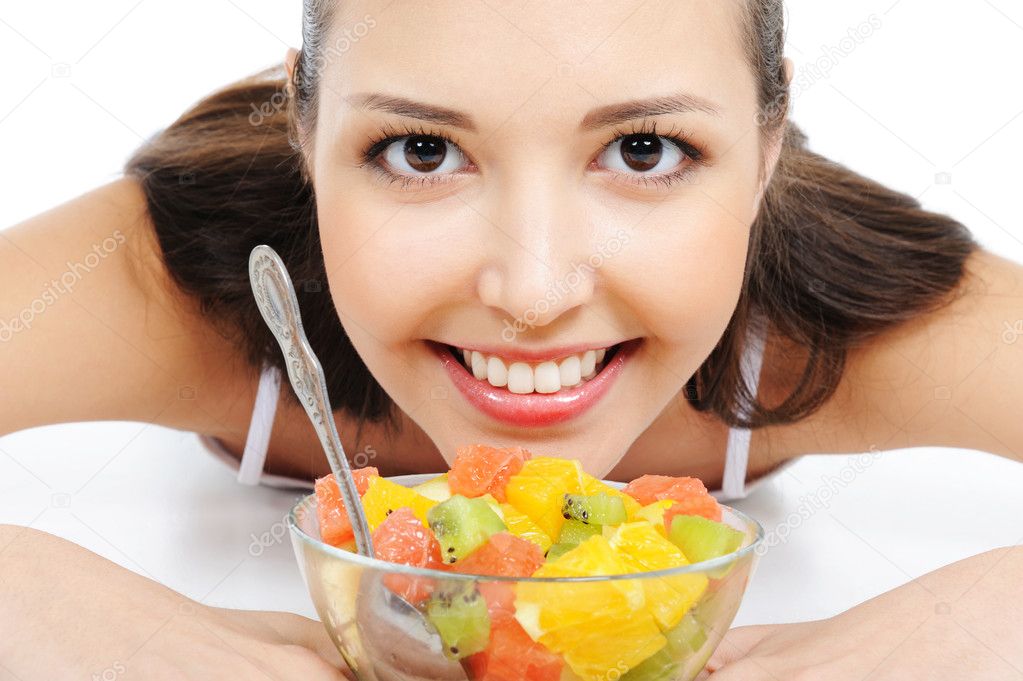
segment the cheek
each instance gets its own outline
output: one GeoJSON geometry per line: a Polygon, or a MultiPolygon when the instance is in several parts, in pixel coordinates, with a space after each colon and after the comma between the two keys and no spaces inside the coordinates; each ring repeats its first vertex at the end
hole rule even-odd
{"type": "Polygon", "coordinates": [[[331,295],[346,330],[364,357],[371,351],[370,344],[397,350],[410,339],[419,337],[418,333],[440,304],[451,300],[458,250],[436,236],[437,232],[430,227],[443,216],[421,206],[401,208],[387,202],[336,191],[318,192],[318,213],[321,240],[331,295]]]}
{"type": "Polygon", "coordinates": [[[687,194],[677,201],[666,201],[631,231],[636,244],[623,249],[622,257],[613,261],[605,274],[611,281],[609,285],[625,292],[633,313],[654,337],[700,355],[699,361],[712,349],[728,324],[740,296],[747,254],[750,224],[739,217],[747,215],[755,190],[740,184],[722,192],[708,186],[687,194]]]}

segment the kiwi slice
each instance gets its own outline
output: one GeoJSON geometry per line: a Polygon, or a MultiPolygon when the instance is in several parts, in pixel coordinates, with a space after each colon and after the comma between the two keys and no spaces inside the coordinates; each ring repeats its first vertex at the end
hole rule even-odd
{"type": "Polygon", "coordinates": [[[693,515],[677,515],[672,519],[668,537],[683,553],[691,563],[706,561],[734,552],[743,544],[745,535],[723,523],[693,515]]]}
{"type": "Polygon", "coordinates": [[[491,625],[486,602],[474,581],[457,581],[443,583],[431,595],[426,608],[428,618],[438,632],[444,645],[444,652],[450,659],[460,659],[484,650],[489,643],[491,625]]]}
{"type": "Polygon", "coordinates": [[[555,543],[549,548],[545,556],[547,561],[552,561],[556,560],[566,553],[577,547],[579,544],[555,543]]]}
{"type": "Polygon", "coordinates": [[[565,494],[561,513],[565,519],[574,519],[588,524],[599,525],[616,525],[626,522],[627,514],[623,500],[619,497],[603,493],[589,495],[565,494]]]}
{"type": "Polygon", "coordinates": [[[695,618],[691,612],[686,614],[676,626],[664,633],[668,641],[668,648],[680,654],[694,653],[700,650],[707,641],[707,635],[704,625],[695,618]]]}
{"type": "Polygon", "coordinates": [[[600,534],[602,530],[600,525],[592,525],[579,520],[569,519],[563,524],[556,542],[573,546],[578,545],[593,535],[600,534]]]}
{"type": "Polygon", "coordinates": [[[691,656],[698,652],[707,640],[705,629],[692,615],[687,613],[677,625],[663,634],[667,640],[667,645],[631,669],[621,677],[622,681],[671,681],[676,678],[691,656]]]}
{"type": "Polygon", "coordinates": [[[443,560],[448,563],[455,563],[485,543],[492,535],[507,529],[503,521],[484,498],[470,498],[460,495],[453,496],[431,508],[427,515],[428,524],[441,546],[443,560]]]}
{"type": "Polygon", "coordinates": [[[644,660],[620,677],[621,681],[672,681],[677,678],[681,666],[666,648],[662,648],[658,652],[644,660]]]}

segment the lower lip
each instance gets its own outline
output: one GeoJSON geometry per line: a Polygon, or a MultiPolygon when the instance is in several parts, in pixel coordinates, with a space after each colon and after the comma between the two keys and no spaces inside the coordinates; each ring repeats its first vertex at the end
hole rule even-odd
{"type": "Polygon", "coordinates": [[[501,422],[515,426],[533,428],[553,425],[567,421],[580,415],[592,407],[609,389],[639,345],[639,341],[634,340],[622,344],[612,358],[594,378],[576,387],[550,394],[533,393],[524,395],[512,393],[506,389],[494,387],[487,382],[476,379],[452,354],[446,345],[430,343],[454,384],[470,403],[485,414],[501,422]]]}

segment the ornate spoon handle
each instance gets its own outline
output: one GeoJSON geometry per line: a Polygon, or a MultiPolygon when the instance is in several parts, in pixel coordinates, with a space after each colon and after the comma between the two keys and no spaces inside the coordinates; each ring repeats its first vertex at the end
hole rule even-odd
{"type": "Polygon", "coordinates": [[[249,276],[254,296],[264,320],[278,342],[285,357],[289,380],[307,413],[320,440],[337,483],[355,535],[357,549],[360,554],[372,557],[373,552],[369,528],[352,473],[337,431],[328,395],[322,366],[312,349],[304,332],[294,287],[283,261],[270,246],[258,245],[251,251],[249,261],[249,276]]]}

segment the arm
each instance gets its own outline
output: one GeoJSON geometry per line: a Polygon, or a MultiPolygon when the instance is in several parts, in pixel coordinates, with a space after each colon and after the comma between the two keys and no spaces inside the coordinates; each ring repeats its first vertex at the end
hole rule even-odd
{"type": "Polygon", "coordinates": [[[778,679],[818,679],[830,681],[900,681],[919,679],[956,679],[962,681],[1023,678],[1023,623],[1017,606],[1023,599],[1023,549],[1012,547],[992,551],[949,565],[827,620],[795,624],[746,627],[730,631],[708,663],[711,681],[770,681],[778,679]]]}
{"type": "MultiPolygon", "coordinates": [[[[1023,266],[980,249],[967,261],[967,271],[956,299],[947,306],[891,330],[850,353],[846,371],[835,395],[816,414],[797,424],[765,429],[758,437],[770,458],[779,459],[806,453],[847,453],[924,446],[968,447],[1023,461],[1023,310],[1023,266]]],[[[764,384],[767,390],[776,382],[765,373],[764,384]]],[[[764,368],[773,366],[769,352],[764,368]]]]}
{"type": "Polygon", "coordinates": [[[141,191],[132,180],[123,179],[102,187],[0,233],[0,372],[14,389],[0,391],[0,434],[44,424],[88,420],[136,420],[215,434],[244,435],[256,381],[255,372],[243,365],[232,348],[171,284],[163,267],[141,191]]]}
{"type": "Polygon", "coordinates": [[[114,564],[74,544],[31,529],[0,525],[0,676],[28,681],[64,679],[117,678],[150,680],[268,678],[290,680],[343,681],[342,662],[321,624],[303,617],[283,613],[236,611],[207,607],[114,564]]]}

